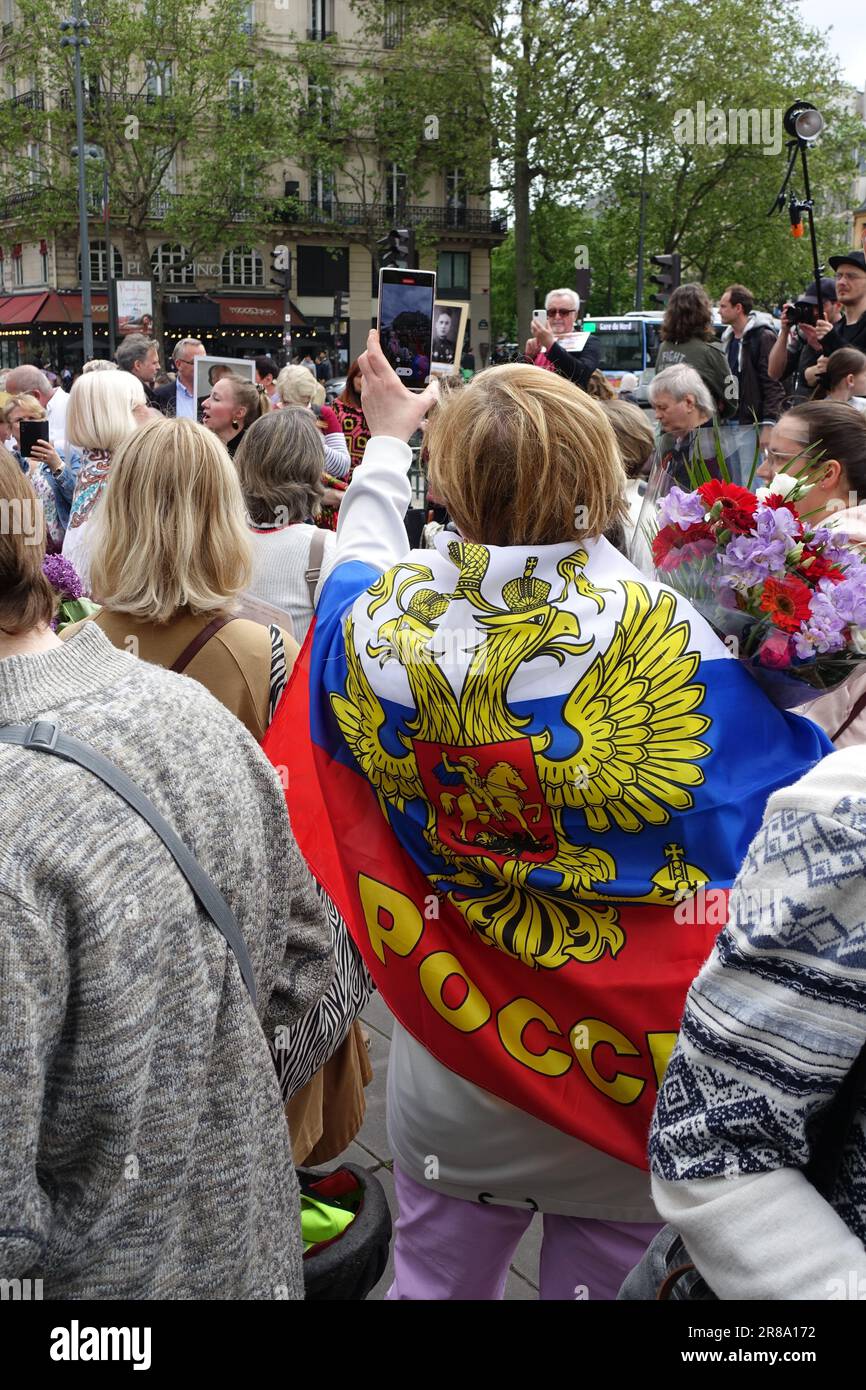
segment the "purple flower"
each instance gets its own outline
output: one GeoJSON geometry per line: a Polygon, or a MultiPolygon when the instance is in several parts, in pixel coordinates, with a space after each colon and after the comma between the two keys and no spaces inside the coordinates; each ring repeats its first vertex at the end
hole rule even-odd
{"type": "Polygon", "coordinates": [[[833,598],[836,587],[829,580],[822,580],[811,600],[809,620],[794,637],[795,650],[801,659],[810,659],[817,653],[826,653],[840,651],[846,646],[844,631],[846,621],[837,610],[833,598]]]}
{"type": "Polygon", "coordinates": [[[60,554],[53,554],[44,556],[42,569],[45,576],[58,594],[65,599],[77,599],[83,596],[84,590],[83,584],[74,566],[60,554]]]}
{"type": "Polygon", "coordinates": [[[788,546],[783,534],[772,539],[750,536],[739,536],[732,540],[717,559],[723,573],[719,583],[734,588],[748,588],[783,570],[788,546]]]}
{"type": "Polygon", "coordinates": [[[858,566],[856,571],[852,573],[846,571],[846,578],[836,585],[827,579],[822,580],[818,586],[820,591],[830,602],[841,622],[860,627],[866,625],[866,571],[863,566],[858,566]]]}
{"type": "Polygon", "coordinates": [[[795,544],[798,538],[799,522],[791,510],[786,507],[772,508],[760,506],[756,509],[755,518],[756,524],[755,529],[758,536],[766,543],[782,538],[795,544]]]}
{"type": "Polygon", "coordinates": [[[818,525],[808,537],[808,545],[813,549],[820,549],[827,560],[832,563],[848,566],[857,559],[855,552],[850,547],[849,539],[846,533],[818,525]]]}
{"type": "Polygon", "coordinates": [[[675,485],[667,495],[658,503],[659,527],[675,523],[684,531],[692,525],[703,521],[707,507],[697,493],[687,493],[675,485]]]}

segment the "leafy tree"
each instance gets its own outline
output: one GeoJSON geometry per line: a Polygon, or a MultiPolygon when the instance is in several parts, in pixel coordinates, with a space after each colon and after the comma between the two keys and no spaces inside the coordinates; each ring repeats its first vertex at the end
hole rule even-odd
{"type": "MultiPolygon", "coordinates": [[[[273,216],[270,205],[259,197],[274,154],[263,132],[277,129],[288,64],[267,41],[264,31],[249,32],[247,4],[237,0],[152,0],[131,8],[124,0],[96,0],[87,6],[90,44],[81,50],[85,95],[85,141],[102,151],[99,163],[88,162],[94,189],[102,189],[102,165],[108,168],[112,222],[131,248],[145,279],[151,272],[147,235],[158,224],[166,242],[185,245],[189,262],[225,242],[251,239],[273,216]],[[180,192],[173,192],[175,172],[180,192]]],[[[6,188],[29,189],[26,198],[16,200],[14,211],[25,234],[58,233],[77,244],[77,166],[69,154],[76,143],[73,49],[61,46],[56,13],[36,0],[18,0],[19,19],[5,55],[20,89],[28,80],[42,100],[0,104],[0,135],[6,188]]],[[[161,330],[161,286],[155,285],[155,329],[161,330]]]]}

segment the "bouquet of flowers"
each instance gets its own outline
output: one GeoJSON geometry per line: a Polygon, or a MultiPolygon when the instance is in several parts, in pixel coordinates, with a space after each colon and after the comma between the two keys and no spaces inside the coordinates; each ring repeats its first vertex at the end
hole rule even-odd
{"type": "Polygon", "coordinates": [[[650,541],[656,576],[688,598],[709,621],[777,703],[789,709],[838,686],[866,656],[866,563],[844,533],[811,521],[797,503],[816,480],[782,472],[755,493],[726,479],[690,479],[695,485],[689,492],[673,485],[657,505],[658,529],[650,541]]]}
{"type": "Polygon", "coordinates": [[[60,632],[65,627],[99,611],[99,606],[84,596],[84,587],[80,577],[71,562],[58,554],[45,555],[42,566],[44,575],[60,597],[60,601],[57,614],[52,623],[54,630],[60,632]]]}

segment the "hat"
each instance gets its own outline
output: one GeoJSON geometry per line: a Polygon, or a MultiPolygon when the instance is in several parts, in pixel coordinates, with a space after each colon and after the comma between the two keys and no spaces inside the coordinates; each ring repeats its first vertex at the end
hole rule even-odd
{"type": "Polygon", "coordinates": [[[862,251],[851,251],[835,256],[829,257],[829,264],[836,271],[841,264],[848,263],[856,265],[859,269],[866,271],[866,257],[862,251]]]}
{"type": "Polygon", "coordinates": [[[627,371],[622,374],[619,386],[619,392],[636,390],[639,385],[638,377],[633,373],[627,371]]]}
{"type": "MultiPolygon", "coordinates": [[[[821,297],[823,301],[836,301],[836,287],[834,279],[827,277],[822,277],[820,281],[821,297]]],[[[800,303],[817,304],[818,300],[816,282],[812,282],[807,287],[804,293],[799,298],[800,303]]]]}

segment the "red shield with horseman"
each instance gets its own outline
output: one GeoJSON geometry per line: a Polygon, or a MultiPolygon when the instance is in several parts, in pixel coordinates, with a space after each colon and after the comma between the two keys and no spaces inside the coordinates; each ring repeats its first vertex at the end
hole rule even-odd
{"type": "Polygon", "coordinates": [[[444,745],[413,740],[418,771],[431,805],[436,809],[438,838],[456,853],[489,856],[503,861],[518,858],[541,864],[554,858],[557,850],[556,837],[551,815],[542,795],[529,739],[520,739],[480,746],[444,745]]]}

